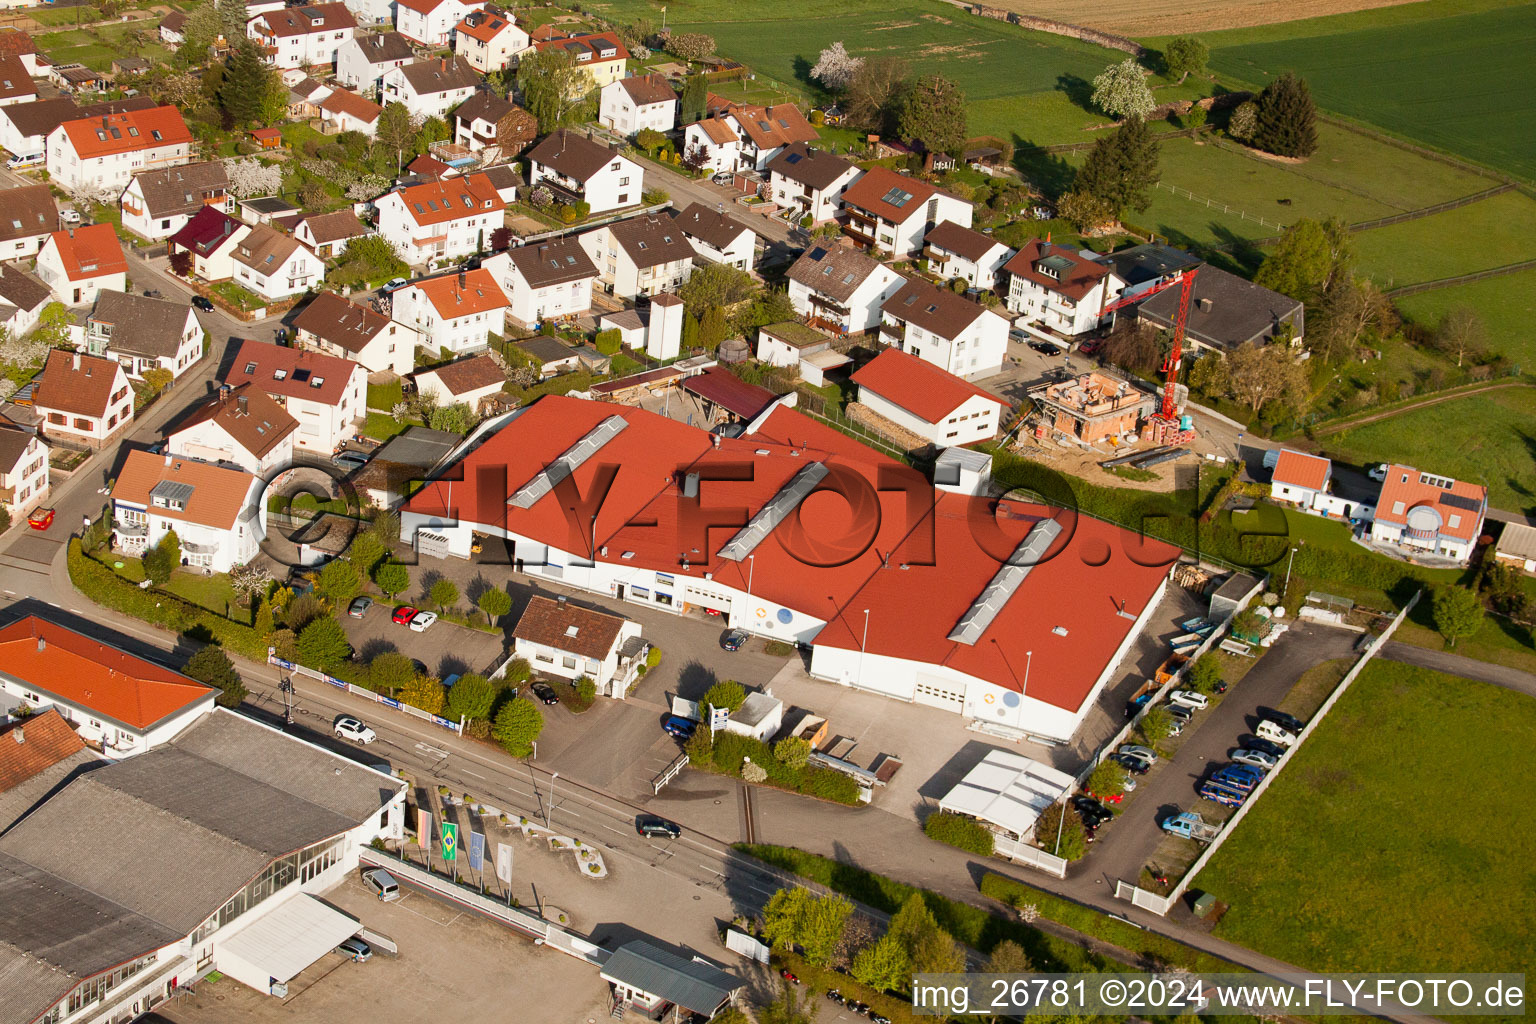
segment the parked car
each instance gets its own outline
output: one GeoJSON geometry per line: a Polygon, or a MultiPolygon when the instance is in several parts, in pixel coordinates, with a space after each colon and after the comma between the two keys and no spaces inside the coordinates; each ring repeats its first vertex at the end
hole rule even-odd
{"type": "Polygon", "coordinates": [[[356,618],[364,618],[374,603],[372,597],[360,596],[351,601],[348,611],[349,616],[356,618]]]}
{"type": "Polygon", "coordinates": [[[664,721],[663,726],[664,731],[677,738],[686,740],[692,736],[696,730],[698,723],[678,715],[671,715],[664,721]]]}
{"type": "Polygon", "coordinates": [[[409,625],[412,620],[419,610],[412,606],[401,606],[395,610],[392,616],[392,621],[396,624],[405,625],[409,625]]]}
{"type": "Polygon", "coordinates": [[[357,452],[349,451],[343,451],[334,455],[331,460],[335,466],[348,472],[354,472],[367,464],[368,460],[367,456],[357,452]]]}
{"type": "Polygon", "coordinates": [[[555,690],[545,683],[541,682],[535,682],[530,687],[530,689],[538,700],[547,705],[559,704],[559,700],[555,690]]]}
{"type": "Polygon", "coordinates": [[[648,838],[663,838],[676,839],[681,835],[681,828],[676,824],[663,818],[652,816],[642,816],[637,822],[637,831],[640,836],[648,838]]]}
{"type": "Polygon", "coordinates": [[[1057,346],[1048,342],[1037,340],[1032,340],[1028,342],[1028,347],[1041,354],[1049,356],[1055,356],[1063,354],[1064,350],[1057,346]]]}
{"type": "MultiPolygon", "coordinates": [[[[1181,734],[1187,723],[1185,719],[1174,716],[1169,725],[1168,735],[1170,738],[1175,737],[1181,734]]],[[[1180,709],[1186,711],[1189,709],[1180,709]]]]}
{"type": "Polygon", "coordinates": [[[60,212],[60,218],[63,223],[67,225],[79,225],[82,221],[82,216],[79,211],[72,209],[65,209],[60,212]]]}
{"type": "Polygon", "coordinates": [[[1083,820],[1086,826],[1090,828],[1096,828],[1102,823],[1113,819],[1113,812],[1098,801],[1090,797],[1080,795],[1071,798],[1071,805],[1083,820]]]}
{"type": "Polygon", "coordinates": [[[362,881],[367,888],[376,894],[381,901],[391,902],[399,899],[399,889],[398,884],[392,875],[383,868],[373,868],[362,872],[362,881]]]}
{"type": "Polygon", "coordinates": [[[1256,786],[1264,778],[1265,772],[1257,767],[1235,763],[1224,766],[1217,771],[1216,775],[1224,779],[1244,780],[1256,786]]]}
{"type": "Polygon", "coordinates": [[[1263,737],[1253,737],[1243,741],[1244,747],[1251,751],[1256,751],[1273,757],[1277,761],[1286,753],[1286,748],[1263,737]]]}
{"type": "Polygon", "coordinates": [[[1278,758],[1270,754],[1247,748],[1238,748],[1231,751],[1229,756],[1234,763],[1256,767],[1267,771],[1273,768],[1278,762],[1278,758]]]}
{"type": "Polygon", "coordinates": [[[1298,734],[1304,729],[1304,723],[1294,716],[1274,709],[1260,708],[1259,713],[1261,718],[1272,723],[1289,732],[1298,734]]]}
{"type": "Polygon", "coordinates": [[[430,611],[419,611],[409,620],[409,628],[416,632],[424,632],[438,620],[438,614],[430,611]]]}
{"type": "Polygon", "coordinates": [[[207,298],[201,295],[193,295],[190,301],[193,306],[202,311],[213,312],[215,308],[213,303],[207,298]]]}
{"type": "Polygon", "coordinates": [[[1174,690],[1169,695],[1168,700],[1172,703],[1198,710],[1205,710],[1209,705],[1209,700],[1206,696],[1195,691],[1187,690],[1174,690]]]}
{"type": "Polygon", "coordinates": [[[1285,747],[1290,747],[1297,741],[1297,735],[1281,727],[1272,721],[1265,720],[1259,723],[1255,731],[1258,737],[1271,741],[1285,747]]]}
{"type": "Polygon", "coordinates": [[[377,740],[377,734],[360,720],[350,716],[342,716],[336,720],[333,729],[334,735],[338,737],[367,745],[377,740]]]}
{"type": "Polygon", "coordinates": [[[382,294],[388,294],[399,289],[407,286],[409,282],[403,278],[393,278],[380,288],[382,294]]]}
{"type": "Polygon", "coordinates": [[[734,177],[731,173],[725,172],[717,172],[711,178],[711,182],[718,185],[732,185],[734,182],[734,177]]]}
{"type": "Polygon", "coordinates": [[[1370,479],[1377,482],[1385,482],[1388,466],[1386,463],[1372,463],[1367,470],[1367,474],[1370,479]]]}
{"type": "Polygon", "coordinates": [[[834,988],[826,991],[825,995],[828,1000],[838,1005],[845,1005],[846,1001],[840,990],[834,988]]]}
{"type": "Polygon", "coordinates": [[[1089,340],[1083,342],[1079,345],[1078,350],[1081,354],[1090,356],[1096,353],[1102,348],[1103,344],[1102,340],[1089,340]]]}
{"type": "Polygon", "coordinates": [[[365,962],[371,958],[372,950],[368,943],[360,938],[354,936],[346,939],[336,947],[336,952],[358,963],[365,962]]]}
{"type": "Polygon", "coordinates": [[[748,634],[739,629],[729,629],[721,641],[721,645],[724,650],[733,652],[738,650],[744,645],[748,638],[748,634]]]}
{"type": "Polygon", "coordinates": [[[1175,704],[1168,704],[1167,709],[1174,722],[1181,727],[1191,721],[1194,712],[1192,708],[1183,705],[1175,704]]]}
{"type": "Polygon", "coordinates": [[[1118,749],[1119,753],[1140,757],[1153,764],[1157,763],[1158,758],[1156,753],[1148,747],[1131,744],[1122,744],[1118,749]]]}
{"type": "Polygon", "coordinates": [[[1145,775],[1149,769],[1150,765],[1141,759],[1117,753],[1110,755],[1107,759],[1121,765],[1135,775],[1145,775]]]}

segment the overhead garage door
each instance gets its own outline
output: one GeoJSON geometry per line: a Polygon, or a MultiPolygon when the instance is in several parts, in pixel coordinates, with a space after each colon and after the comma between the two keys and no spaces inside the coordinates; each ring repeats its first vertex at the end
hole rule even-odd
{"type": "Polygon", "coordinates": [[[956,681],[920,674],[917,678],[914,690],[914,702],[936,707],[955,713],[964,713],[965,703],[964,685],[956,681]]]}

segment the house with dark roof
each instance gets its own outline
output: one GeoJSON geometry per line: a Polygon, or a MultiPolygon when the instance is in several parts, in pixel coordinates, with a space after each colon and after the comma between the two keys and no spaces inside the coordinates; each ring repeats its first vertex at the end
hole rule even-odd
{"type": "Polygon", "coordinates": [[[370,34],[361,34],[343,42],[337,52],[336,63],[336,82],[342,87],[356,91],[363,95],[377,97],[383,74],[414,60],[414,54],[409,41],[396,31],[370,34]]]}
{"type": "Polygon", "coordinates": [[[171,237],[206,205],[228,213],[233,213],[233,198],[229,191],[228,176],[223,162],[215,160],[135,173],[119,200],[123,226],[138,235],[152,241],[171,237]]]}
{"type": "Polygon", "coordinates": [[[998,288],[1002,269],[1015,251],[989,235],[946,220],[927,232],[923,251],[930,272],[946,280],[962,279],[972,291],[990,291],[998,288]]]}
{"type": "Polygon", "coordinates": [[[140,379],[147,370],[159,367],[169,371],[178,378],[200,360],[203,354],[203,330],[190,303],[123,292],[102,291],[85,325],[84,342],[86,352],[118,361],[131,379],[140,379]]]}
{"type": "Polygon", "coordinates": [[[41,420],[44,435],[100,447],[124,429],[134,417],[134,396],[123,368],[117,361],[81,353],[54,349],[50,353],[32,395],[32,407],[41,420]]]}
{"type": "Polygon", "coordinates": [[[352,239],[363,237],[371,233],[351,209],[343,209],[332,213],[307,215],[299,222],[294,232],[294,237],[323,259],[338,258],[352,239]]]}
{"type": "Polygon", "coordinates": [[[512,248],[485,259],[481,265],[493,274],[509,298],[508,317],[524,326],[533,326],[546,320],[583,315],[592,308],[592,284],[599,274],[599,269],[577,237],[566,236],[512,248]]]}
{"type": "Polygon", "coordinates": [[[813,325],[841,334],[869,331],[881,325],[883,304],[906,282],[899,274],[850,245],[817,243],[811,246],[791,267],[788,274],[788,296],[796,313],[813,325]]]}
{"type": "Polygon", "coordinates": [[[265,60],[277,68],[295,68],[334,64],[339,49],[344,41],[356,35],[358,22],[344,2],[333,2],[289,7],[258,14],[247,23],[246,36],[255,41],[265,60]]]}
{"type": "Polygon", "coordinates": [[[870,411],[939,448],[966,445],[995,437],[1007,402],[942,369],[927,360],[895,348],[887,348],[850,378],[858,385],[859,402],[870,411]]]}
{"type": "Polygon", "coordinates": [[[50,492],[49,448],[37,433],[0,415],[0,504],[10,515],[14,521],[24,517],[33,508],[41,504],[50,492]]]}
{"type": "Polygon", "coordinates": [[[503,70],[520,54],[530,47],[530,36],[517,23],[514,14],[505,8],[486,3],[481,9],[471,11],[459,21],[453,32],[453,44],[454,52],[483,74],[503,70]]]}
{"type": "MultiPolygon", "coordinates": [[[[1293,345],[1300,344],[1305,332],[1305,309],[1301,302],[1215,267],[1207,265],[1200,268],[1192,286],[1185,331],[1187,347],[1225,353],[1245,345],[1281,340],[1293,345]]],[[[1137,319],[1158,328],[1171,328],[1177,316],[1181,287],[1169,287],[1136,306],[1137,319]]]]}
{"type": "Polygon", "coordinates": [[[691,275],[695,249],[681,227],[672,217],[660,212],[619,220],[579,235],[578,239],[600,271],[599,283],[607,293],[627,299],[676,291],[691,275]]]}
{"type": "Polygon", "coordinates": [[[51,233],[59,229],[59,216],[57,207],[46,183],[10,189],[5,192],[5,209],[0,212],[0,258],[7,260],[36,256],[51,233]]]}
{"type": "Polygon", "coordinates": [[[840,208],[843,194],[863,172],[854,164],[832,153],[812,148],[803,141],[784,146],[766,165],[773,199],[778,205],[794,207],[801,217],[810,216],[813,226],[832,219],[840,208]]]}
{"type": "Polygon", "coordinates": [[[883,340],[906,353],[924,360],[956,376],[968,379],[990,376],[999,373],[1006,357],[1009,323],[1005,318],[980,304],[921,278],[908,279],[883,305],[880,333],[883,340]]]}
{"type": "Polygon", "coordinates": [[[680,227],[691,243],[697,256],[710,262],[724,264],[748,272],[755,266],[757,235],[750,227],[726,213],[720,208],[712,208],[697,202],[672,215],[674,224],[680,227]]]}
{"type": "Polygon", "coordinates": [[[136,557],[173,530],[180,541],[183,565],[215,572],[228,572],[233,566],[249,563],[259,552],[266,530],[265,480],[237,466],[207,462],[167,451],[164,455],[133,449],[123,463],[112,490],[114,549],[136,557]]]}
{"type": "Polygon", "coordinates": [[[1369,534],[1370,543],[1391,549],[1408,557],[1426,557],[1467,565],[1477,547],[1488,510],[1487,487],[1417,470],[1407,465],[1391,464],[1386,467],[1369,534]]]}
{"type": "Polygon", "coordinates": [[[233,255],[237,245],[252,231],[252,226],[214,206],[205,206],[190,217],[186,224],[168,240],[167,247],[174,265],[178,251],[191,255],[190,275],[211,282],[231,279],[234,273],[233,255]]]}
{"type": "Polygon", "coordinates": [[[424,345],[434,352],[444,348],[454,353],[476,352],[487,348],[489,333],[502,334],[508,299],[490,269],[483,267],[417,280],[391,294],[393,320],[416,328],[424,345]]]}
{"type": "Polygon", "coordinates": [[[52,289],[36,275],[24,269],[19,262],[0,264],[0,325],[8,331],[11,338],[20,338],[31,332],[38,322],[43,309],[53,298],[52,289]]]}
{"type": "Polygon", "coordinates": [[[1180,272],[1200,266],[1202,261],[1188,252],[1163,243],[1150,243],[1133,246],[1096,257],[1095,262],[1111,270],[1126,284],[1121,298],[1130,298],[1168,280],[1180,272]]]}
{"type": "Polygon", "coordinates": [[[421,339],[416,330],[373,309],[356,303],[333,292],[322,291],[294,317],[295,345],[355,362],[368,372],[392,372],[401,376],[408,374],[414,365],[415,350],[421,339]]]}
{"type": "Polygon", "coordinates": [[[479,156],[485,164],[514,158],[535,140],[538,133],[537,119],[528,111],[490,91],[478,91],[456,108],[453,113],[454,141],[479,156]]]}
{"type": "Polygon", "coordinates": [[[559,201],[571,203],[586,202],[594,214],[641,203],[643,188],[643,168],[614,149],[568,129],[560,129],[547,136],[529,153],[531,186],[537,189],[541,185],[551,190],[559,201]]]}
{"type": "Polygon", "coordinates": [[[92,304],[100,290],[123,290],[126,286],[127,263],[119,239],[110,224],[96,224],[52,232],[40,251],[36,263],[36,275],[51,288],[56,299],[71,307],[92,304]]]}
{"type": "Polygon", "coordinates": [[[617,35],[612,32],[570,34],[555,24],[547,24],[534,29],[530,34],[532,48],[540,52],[559,51],[570,55],[575,65],[583,74],[573,81],[570,98],[575,99],[586,94],[594,88],[600,90],[625,75],[629,53],[617,35]]]}
{"type": "Polygon", "coordinates": [[[187,17],[185,13],[177,10],[173,10],[160,20],[158,31],[161,41],[173,47],[179,47],[185,40],[185,32],[187,17]]]}
{"type": "MultiPolygon", "coordinates": [[[[469,98],[482,82],[482,75],[462,59],[455,57],[429,59],[403,65],[385,72],[380,80],[380,101],[384,106],[391,102],[400,102],[417,118],[437,117],[448,120],[450,111],[469,98]]],[[[444,6],[457,6],[457,0],[443,0],[444,6]]],[[[402,2],[401,11],[406,9],[402,2]]]]}
{"type": "Polygon", "coordinates": [[[505,202],[496,188],[483,172],[412,185],[391,192],[375,201],[379,234],[392,243],[408,264],[421,265],[445,257],[466,256],[489,247],[491,233],[504,224],[505,202]]]}
{"type": "Polygon", "coordinates": [[[663,75],[652,73],[623,78],[604,86],[600,91],[599,120],[601,124],[631,138],[643,129],[669,133],[676,125],[679,103],[677,93],[663,75]]]}
{"type": "Polygon", "coordinates": [[[7,106],[36,100],[38,96],[35,84],[21,57],[15,54],[0,51],[0,106],[7,106]]]}
{"type": "MultiPolygon", "coordinates": [[[[252,382],[299,422],[293,439],[296,450],[328,457],[343,443],[356,435],[366,416],[367,371],[355,361],[316,351],[303,339],[315,336],[300,326],[298,346],[279,346],[253,340],[242,341],[221,383],[236,388],[252,382]]],[[[310,327],[345,333],[334,317],[322,324],[323,317],[317,316],[308,321],[310,327]]],[[[318,303],[328,292],[315,299],[318,303]]]]}
{"type": "Polygon", "coordinates": [[[252,381],[236,386],[223,386],[200,406],[176,421],[174,429],[167,432],[166,450],[173,456],[238,467],[249,473],[260,475],[292,465],[298,420],[263,391],[260,382],[252,381]]]}
{"type": "Polygon", "coordinates": [[[415,373],[413,377],[417,394],[442,406],[465,404],[472,410],[478,411],[482,400],[500,394],[507,381],[507,376],[497,359],[488,354],[481,354],[415,373]]]}
{"type": "Polygon", "coordinates": [[[740,979],[697,957],[689,959],[642,940],[633,940],[620,947],[603,966],[600,973],[603,980],[610,984],[615,1004],[623,1011],[633,1009],[652,1019],[676,1021],[696,1017],[710,1019],[726,1007],[745,986],[740,979]]]}
{"type": "Polygon", "coordinates": [[[377,449],[372,458],[351,477],[352,482],[369,501],[381,508],[394,508],[413,488],[412,482],[431,478],[463,440],[459,434],[411,425],[377,449]]]}
{"type": "Polygon", "coordinates": [[[242,287],[270,301],[277,301],[297,295],[319,285],[324,280],[325,264],[318,256],[293,236],[279,231],[271,225],[258,225],[236,244],[232,257],[235,281],[242,287]]]}
{"type": "Polygon", "coordinates": [[[1019,316],[1015,322],[1029,333],[1058,345],[1070,345],[1072,338],[1098,327],[1104,318],[1102,309],[1117,300],[1124,288],[1124,281],[1111,270],[1069,247],[1054,245],[1047,240],[1031,239],[1002,268],[1008,276],[1006,308],[1019,316]]]}
{"type": "Polygon", "coordinates": [[[531,360],[539,370],[541,377],[549,377],[576,370],[580,363],[579,350],[550,335],[540,334],[516,343],[518,350],[531,360]]]}
{"type": "Polygon", "coordinates": [[[784,103],[769,105],[737,104],[710,93],[706,99],[707,117],[685,128],[681,150],[708,171],[761,171],[780,150],[794,143],[819,140],[819,134],[794,104],[784,103]]]}
{"type": "Polygon", "coordinates": [[[537,673],[573,680],[585,676],[594,682],[598,694],[622,699],[637,677],[636,672],[649,645],[642,640],[640,623],[601,611],[577,606],[563,597],[556,599],[535,595],[529,601],[512,632],[514,655],[525,659],[537,673]]]}
{"type": "Polygon", "coordinates": [[[945,192],[932,184],[881,166],[874,166],[843,193],[842,203],[849,217],[844,225],[845,233],[860,245],[899,256],[913,255],[921,251],[927,232],[947,220],[967,229],[972,223],[973,209],[971,204],[945,192]]]}

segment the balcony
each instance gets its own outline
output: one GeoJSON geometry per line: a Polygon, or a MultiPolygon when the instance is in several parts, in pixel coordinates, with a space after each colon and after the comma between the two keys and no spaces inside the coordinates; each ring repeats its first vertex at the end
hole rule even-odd
{"type": "Polygon", "coordinates": [[[120,538],[137,538],[146,537],[148,532],[147,523],[127,523],[119,521],[114,524],[113,528],[120,538]]]}
{"type": "Polygon", "coordinates": [[[943,264],[951,258],[951,254],[941,249],[937,249],[931,245],[926,245],[922,252],[923,256],[933,263],[943,264]]]}

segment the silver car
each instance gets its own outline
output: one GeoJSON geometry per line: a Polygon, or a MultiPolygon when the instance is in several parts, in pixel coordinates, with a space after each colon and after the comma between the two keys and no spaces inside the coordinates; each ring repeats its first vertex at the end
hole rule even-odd
{"type": "Polygon", "coordinates": [[[1260,751],[1243,748],[1231,750],[1229,756],[1233,762],[1259,768],[1268,771],[1276,766],[1278,759],[1269,754],[1260,751]]]}
{"type": "Polygon", "coordinates": [[[1126,754],[1140,758],[1154,764],[1158,761],[1158,755],[1148,747],[1131,744],[1123,744],[1117,748],[1119,753],[1126,754]]]}

